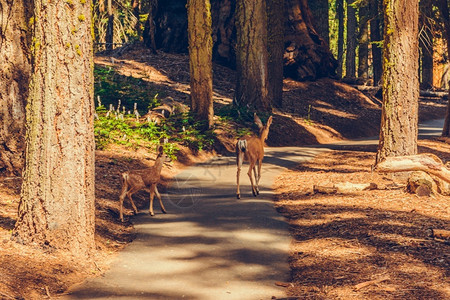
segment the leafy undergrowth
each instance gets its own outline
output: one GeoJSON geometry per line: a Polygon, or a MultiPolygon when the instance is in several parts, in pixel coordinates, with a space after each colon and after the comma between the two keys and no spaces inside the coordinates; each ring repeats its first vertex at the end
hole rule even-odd
{"type": "Polygon", "coordinates": [[[118,74],[113,68],[97,66],[94,70],[95,78],[95,95],[97,100],[96,115],[94,126],[96,149],[105,150],[112,144],[123,145],[130,149],[136,150],[140,148],[154,149],[158,145],[164,141],[165,152],[174,160],[179,150],[179,145],[185,146],[194,151],[211,150],[215,139],[213,130],[203,131],[205,121],[197,121],[189,112],[173,114],[158,121],[149,120],[142,116],[161,104],[159,91],[155,86],[142,79],[118,74]]]}
{"type": "MultiPolygon", "coordinates": [[[[313,160],[284,173],[276,180],[277,208],[289,221],[291,233],[294,239],[290,248],[290,260],[292,283],[287,289],[288,294],[295,299],[450,299],[450,245],[443,241],[435,240],[429,237],[429,228],[450,230],[450,204],[446,196],[419,197],[405,192],[405,178],[400,176],[371,172],[371,165],[375,162],[375,147],[354,147],[324,153],[313,160]],[[313,193],[313,185],[328,186],[342,182],[361,183],[376,183],[380,189],[333,195],[313,193]]],[[[450,147],[448,143],[436,140],[420,141],[420,151],[434,153],[445,161],[450,160],[450,147]]]]}

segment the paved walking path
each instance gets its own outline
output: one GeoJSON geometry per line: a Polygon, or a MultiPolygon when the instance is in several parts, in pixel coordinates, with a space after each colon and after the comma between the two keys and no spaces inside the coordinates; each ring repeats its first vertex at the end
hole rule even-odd
{"type": "MultiPolygon", "coordinates": [[[[256,198],[251,195],[246,164],[241,176],[241,200],[236,200],[236,169],[234,157],[217,157],[205,163],[190,167],[176,177],[163,198],[168,214],[161,214],[156,203],[154,218],[142,213],[133,219],[138,237],[119,256],[108,272],[102,277],[94,278],[75,288],[63,299],[238,299],[243,300],[280,298],[285,297],[284,289],[275,285],[276,281],[285,281],[289,280],[288,251],[290,240],[287,223],[273,208],[271,187],[276,176],[285,170],[312,158],[320,152],[327,151],[327,147],[291,147],[267,148],[263,165],[260,196],[256,198]]],[[[443,120],[425,125],[423,133],[436,134],[442,127],[443,120]]],[[[355,143],[374,144],[376,140],[366,140],[355,143]]]]}

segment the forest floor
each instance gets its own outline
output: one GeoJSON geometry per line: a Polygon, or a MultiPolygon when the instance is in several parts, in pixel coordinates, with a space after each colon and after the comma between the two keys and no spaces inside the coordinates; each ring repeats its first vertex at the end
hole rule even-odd
{"type": "MultiPolygon", "coordinates": [[[[449,229],[449,199],[439,196],[420,198],[404,193],[400,179],[369,172],[374,159],[374,147],[330,151],[307,163],[285,173],[279,178],[275,186],[277,197],[275,205],[289,220],[293,237],[290,262],[292,271],[292,283],[286,284],[288,293],[301,299],[308,297],[317,299],[344,298],[438,299],[450,295],[449,272],[449,245],[428,239],[425,232],[427,228],[449,229]],[[350,195],[319,195],[311,193],[312,185],[327,182],[368,182],[390,187],[395,180],[396,188],[360,192],[350,195]],[[366,281],[366,286],[357,286],[366,281]]],[[[17,215],[21,181],[16,177],[0,177],[0,299],[40,299],[61,294],[70,286],[90,276],[98,276],[104,272],[118,251],[133,239],[133,229],[130,222],[121,223],[118,219],[118,198],[121,172],[151,165],[155,155],[146,149],[133,150],[122,146],[114,145],[96,153],[96,236],[97,250],[89,260],[84,261],[53,250],[24,246],[11,241],[10,237],[17,215]]],[[[349,85],[330,79],[324,79],[314,82],[297,82],[287,79],[284,83],[283,110],[276,110],[268,141],[269,146],[300,146],[327,143],[378,135],[382,103],[373,96],[363,94],[349,85]]],[[[189,80],[189,64],[187,56],[161,53],[154,55],[141,48],[132,48],[119,57],[96,56],[96,64],[113,68],[122,75],[138,77],[151,82],[167,96],[188,104],[189,80]]],[[[230,105],[234,90],[234,72],[226,67],[214,65],[214,91],[215,111],[230,105]]],[[[210,158],[214,153],[195,154],[182,147],[177,161],[163,171],[164,183],[186,166],[210,158]]],[[[420,101],[420,120],[444,118],[446,100],[426,98],[420,101]]],[[[237,125],[223,123],[216,117],[217,152],[231,150],[235,136],[230,133],[237,125]]],[[[437,153],[444,160],[450,160],[450,147],[447,141],[434,139],[420,142],[421,151],[437,153]]],[[[135,198],[140,210],[148,205],[146,192],[139,192],[135,198]]],[[[130,207],[126,206],[126,217],[131,214],[130,207]]]]}

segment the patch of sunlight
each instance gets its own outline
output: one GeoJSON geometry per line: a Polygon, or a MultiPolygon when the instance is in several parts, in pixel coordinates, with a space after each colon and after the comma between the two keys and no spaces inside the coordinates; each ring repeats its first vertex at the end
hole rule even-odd
{"type": "Polygon", "coordinates": [[[354,119],[355,121],[358,117],[358,115],[348,113],[344,111],[333,109],[327,108],[315,107],[315,109],[324,113],[337,116],[343,118],[354,119]]]}
{"type": "Polygon", "coordinates": [[[273,235],[268,232],[258,232],[247,230],[244,230],[240,231],[234,231],[233,233],[235,237],[241,240],[249,242],[268,242],[273,240],[273,235]]]}
{"type": "Polygon", "coordinates": [[[391,241],[400,244],[398,245],[408,246],[412,243],[419,243],[425,241],[425,239],[421,238],[417,238],[409,236],[405,236],[400,234],[394,234],[384,233],[380,234],[377,232],[373,232],[370,234],[372,234],[386,240],[390,240],[391,241]]]}
{"type": "Polygon", "coordinates": [[[306,254],[313,255],[316,257],[331,258],[342,260],[354,260],[363,256],[368,256],[373,254],[376,250],[362,245],[356,242],[352,242],[344,239],[334,238],[333,239],[327,238],[321,239],[314,239],[298,242],[296,242],[296,250],[300,251],[306,254]]]}
{"type": "Polygon", "coordinates": [[[414,226],[410,223],[405,223],[405,221],[401,221],[392,219],[384,219],[384,220],[376,222],[373,223],[375,224],[397,226],[401,228],[413,228],[417,226],[414,226]]]}
{"type": "MultiPolygon", "coordinates": [[[[248,200],[241,199],[240,202],[245,203],[265,203],[272,204],[273,202],[273,200],[269,199],[260,199],[254,198],[256,199],[246,199],[248,200]]],[[[261,193],[262,195],[262,192],[261,193]]]]}
{"type": "Polygon", "coordinates": [[[445,276],[442,271],[439,268],[426,264],[419,260],[410,258],[409,259],[398,266],[398,269],[402,272],[413,275],[414,274],[418,274],[427,275],[425,276],[429,278],[427,279],[432,279],[433,277],[437,277],[434,279],[438,280],[440,276],[445,276]]]}
{"type": "Polygon", "coordinates": [[[367,218],[367,215],[363,213],[349,212],[340,212],[332,214],[320,214],[320,218],[318,218],[314,215],[312,219],[308,218],[301,218],[291,222],[294,224],[301,226],[313,226],[322,225],[333,222],[341,222],[349,220],[358,219],[363,219],[367,218]]]}

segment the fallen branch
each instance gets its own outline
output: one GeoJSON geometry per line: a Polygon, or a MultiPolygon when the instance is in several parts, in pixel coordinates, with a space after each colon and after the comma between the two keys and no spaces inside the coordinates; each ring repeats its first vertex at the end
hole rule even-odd
{"type": "Polygon", "coordinates": [[[14,300],[18,298],[9,295],[3,292],[0,292],[0,296],[5,297],[7,299],[12,299],[14,300]]]}
{"type": "Polygon", "coordinates": [[[438,240],[445,241],[446,243],[450,242],[450,231],[441,229],[436,229],[430,228],[429,231],[429,235],[430,237],[438,240]]]}
{"type": "Polygon", "coordinates": [[[313,188],[314,193],[328,194],[345,193],[349,193],[358,191],[369,190],[377,189],[378,188],[376,184],[374,183],[365,183],[359,184],[347,182],[343,182],[345,183],[338,183],[334,184],[331,186],[326,186],[314,185],[313,188]]]}
{"type": "Polygon", "coordinates": [[[52,299],[52,297],[49,290],[48,286],[45,286],[45,290],[47,295],[49,299],[52,299]]]}
{"type": "Polygon", "coordinates": [[[284,287],[288,287],[292,285],[291,283],[286,282],[276,281],[275,284],[277,286],[284,287]]]}
{"type": "Polygon", "coordinates": [[[354,290],[356,290],[356,291],[368,286],[380,283],[384,281],[386,281],[390,279],[390,277],[386,275],[380,278],[374,280],[368,281],[358,284],[354,286],[354,290]]]}
{"type": "Polygon", "coordinates": [[[422,171],[441,179],[449,183],[450,183],[450,170],[446,168],[440,159],[435,155],[427,153],[429,154],[422,154],[409,156],[405,156],[389,157],[375,166],[375,170],[379,172],[401,172],[418,171],[422,171]]]}

